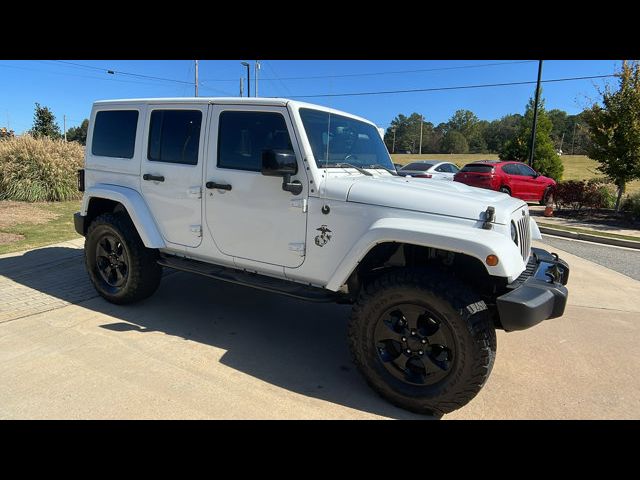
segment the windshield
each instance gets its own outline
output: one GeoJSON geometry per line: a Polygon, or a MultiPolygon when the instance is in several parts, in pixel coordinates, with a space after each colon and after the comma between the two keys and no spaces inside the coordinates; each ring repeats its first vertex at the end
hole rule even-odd
{"type": "Polygon", "coordinates": [[[396,171],[387,150],[376,127],[367,123],[343,116],[321,111],[303,108],[299,111],[318,168],[333,167],[348,163],[361,168],[384,168],[396,171]]]}

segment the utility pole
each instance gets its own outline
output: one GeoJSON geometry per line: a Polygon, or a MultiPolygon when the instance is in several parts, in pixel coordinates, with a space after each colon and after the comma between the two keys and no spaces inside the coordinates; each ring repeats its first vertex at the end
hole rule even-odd
{"type": "Polygon", "coordinates": [[[395,149],[396,133],[396,128],[393,128],[393,138],[392,149],[392,153],[395,153],[395,149]]]}
{"type": "Polygon", "coordinates": [[[199,69],[198,60],[195,60],[195,97],[198,97],[198,84],[199,78],[198,80],[199,69]]]}
{"type": "Polygon", "coordinates": [[[66,120],[66,114],[63,114],[63,121],[64,139],[66,143],[67,141],[67,137],[66,120]]]}
{"type": "Polygon", "coordinates": [[[538,107],[540,91],[541,79],[542,67],[543,61],[539,59],[538,73],[536,90],[534,110],[533,125],[532,130],[531,143],[531,147],[529,161],[529,166],[532,167],[533,165],[534,152],[535,148],[535,143],[537,123],[537,119],[538,107]]]}
{"type": "Polygon", "coordinates": [[[255,63],[255,87],[254,96],[257,97],[258,97],[258,72],[260,69],[260,64],[258,60],[256,60],[255,63]]]}
{"type": "Polygon", "coordinates": [[[422,149],[423,131],[423,115],[421,115],[420,118],[420,137],[419,154],[422,154],[422,149]]]}
{"type": "Polygon", "coordinates": [[[563,140],[564,140],[565,132],[563,132],[561,139],[561,141],[559,149],[560,153],[562,152],[563,140]]]}
{"type": "Polygon", "coordinates": [[[244,78],[240,77],[240,97],[243,97],[244,95],[244,88],[243,79],[244,78]]]}
{"type": "Polygon", "coordinates": [[[574,150],[575,138],[575,134],[576,128],[578,124],[577,121],[574,125],[573,133],[572,138],[572,150],[571,155],[574,155],[574,150]]]}
{"type": "Polygon", "coordinates": [[[247,97],[250,97],[250,64],[247,62],[241,62],[241,66],[242,65],[246,67],[247,75],[247,97]]]}

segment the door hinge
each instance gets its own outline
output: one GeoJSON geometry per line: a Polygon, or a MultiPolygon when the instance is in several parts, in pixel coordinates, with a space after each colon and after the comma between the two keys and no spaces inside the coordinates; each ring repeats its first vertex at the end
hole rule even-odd
{"type": "Polygon", "coordinates": [[[199,185],[195,187],[189,187],[188,192],[188,197],[198,199],[202,198],[202,189],[199,185]]]}
{"type": "Polygon", "coordinates": [[[296,252],[297,254],[301,256],[305,256],[305,243],[289,243],[288,247],[290,251],[296,252]]]}
{"type": "Polygon", "coordinates": [[[202,235],[202,229],[201,225],[191,225],[190,227],[190,231],[198,237],[201,237],[202,235]]]}
{"type": "Polygon", "coordinates": [[[307,213],[307,199],[305,198],[303,199],[295,199],[291,200],[291,202],[290,206],[293,208],[301,208],[303,213],[307,213]]]}

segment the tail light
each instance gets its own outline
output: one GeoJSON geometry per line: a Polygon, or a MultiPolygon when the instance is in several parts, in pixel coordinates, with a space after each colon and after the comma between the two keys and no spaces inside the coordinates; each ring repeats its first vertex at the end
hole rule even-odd
{"type": "Polygon", "coordinates": [[[77,179],[78,189],[81,193],[85,191],[85,173],[84,169],[79,169],[77,172],[77,179]]]}

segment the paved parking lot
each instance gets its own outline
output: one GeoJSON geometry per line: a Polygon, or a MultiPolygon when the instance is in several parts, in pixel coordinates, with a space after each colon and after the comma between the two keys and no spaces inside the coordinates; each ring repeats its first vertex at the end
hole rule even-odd
{"type": "MultiPolygon", "coordinates": [[[[422,418],[391,406],[370,390],[354,369],[348,355],[345,333],[349,306],[312,304],[178,272],[167,273],[158,292],[144,303],[125,307],[112,305],[97,297],[87,278],[82,261],[80,240],[23,253],[0,257],[0,418],[422,418]]],[[[498,333],[498,352],[493,374],[480,394],[469,405],[443,418],[640,418],[640,302],[638,281],[573,255],[563,254],[572,266],[569,304],[565,316],[523,332],[498,333]]]]}

